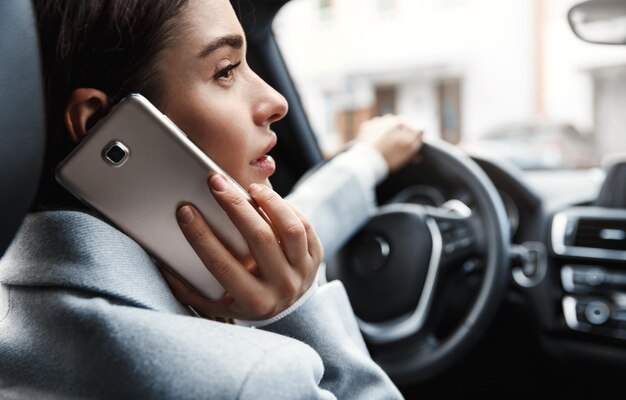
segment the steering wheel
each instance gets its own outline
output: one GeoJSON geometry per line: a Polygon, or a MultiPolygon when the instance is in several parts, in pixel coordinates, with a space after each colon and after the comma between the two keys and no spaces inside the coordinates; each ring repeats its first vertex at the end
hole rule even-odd
{"type": "MultiPolygon", "coordinates": [[[[343,281],[358,319],[359,325],[374,360],[400,385],[422,382],[446,370],[463,357],[476,343],[495,315],[508,284],[509,268],[509,230],[504,205],[495,187],[483,171],[468,156],[445,142],[426,142],[421,151],[422,160],[390,175],[377,189],[378,198],[387,197],[389,202],[379,207],[369,222],[327,263],[329,279],[337,278],[343,281]],[[426,205],[408,201],[407,190],[419,183],[427,188],[435,182],[422,183],[433,176],[433,170],[450,182],[458,183],[471,199],[470,207],[458,198],[438,205],[426,205]],[[465,303],[464,312],[451,318],[446,313],[446,303],[455,300],[455,292],[447,294],[446,289],[460,275],[471,278],[475,287],[471,299],[460,300],[465,303]]],[[[461,285],[470,284],[462,280],[461,285]]]]}

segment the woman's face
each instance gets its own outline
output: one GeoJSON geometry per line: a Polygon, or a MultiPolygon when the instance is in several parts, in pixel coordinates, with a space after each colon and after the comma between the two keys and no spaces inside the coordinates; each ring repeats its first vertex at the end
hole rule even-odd
{"type": "Polygon", "coordinates": [[[270,128],[271,123],[282,118],[288,109],[286,100],[251,70],[246,61],[246,43],[243,30],[228,0],[191,0],[177,22],[178,36],[164,51],[157,65],[163,83],[162,111],[187,134],[189,138],[246,189],[252,182],[270,185],[268,178],[275,170],[274,160],[266,155],[276,143],[276,135],[270,128]]]}

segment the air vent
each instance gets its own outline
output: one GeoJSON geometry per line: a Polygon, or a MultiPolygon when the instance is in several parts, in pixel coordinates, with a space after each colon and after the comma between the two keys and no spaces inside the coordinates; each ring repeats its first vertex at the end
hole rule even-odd
{"type": "Polygon", "coordinates": [[[626,220],[612,220],[602,219],[580,218],[578,222],[575,235],[574,246],[579,247],[618,250],[626,250],[626,220]]]}
{"type": "Polygon", "coordinates": [[[555,254],[568,257],[577,257],[609,260],[626,261],[626,210],[597,207],[574,207],[558,213],[553,217],[551,234],[552,248],[555,254]]]}

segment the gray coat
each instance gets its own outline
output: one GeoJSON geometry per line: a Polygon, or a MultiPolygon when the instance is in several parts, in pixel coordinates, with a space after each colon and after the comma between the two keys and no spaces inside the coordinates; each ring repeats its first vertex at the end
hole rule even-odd
{"type": "MultiPolygon", "coordinates": [[[[282,319],[261,329],[227,324],[194,317],[175,299],[149,256],[132,240],[103,221],[84,213],[67,211],[30,214],[15,241],[0,262],[0,398],[132,398],[165,399],[394,399],[403,397],[384,372],[371,360],[361,336],[343,286],[338,282],[324,283],[301,307],[282,319]]],[[[335,168],[332,176],[340,181],[342,190],[362,191],[363,185],[335,168]]],[[[369,206],[362,200],[356,200],[352,211],[359,209],[364,220],[369,206]]],[[[332,216],[333,211],[317,209],[318,215],[332,216]]],[[[309,200],[310,213],[317,212],[309,200]]]]}

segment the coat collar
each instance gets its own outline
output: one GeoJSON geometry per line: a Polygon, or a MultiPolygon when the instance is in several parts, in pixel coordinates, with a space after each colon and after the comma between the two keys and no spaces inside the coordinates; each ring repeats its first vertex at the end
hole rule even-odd
{"type": "Polygon", "coordinates": [[[25,220],[12,244],[0,261],[0,282],[9,285],[53,288],[57,287],[81,290],[115,298],[116,300],[136,306],[161,311],[177,313],[188,313],[184,307],[175,299],[151,258],[131,239],[108,224],[95,217],[82,212],[70,211],[47,211],[30,214],[25,220]]]}

